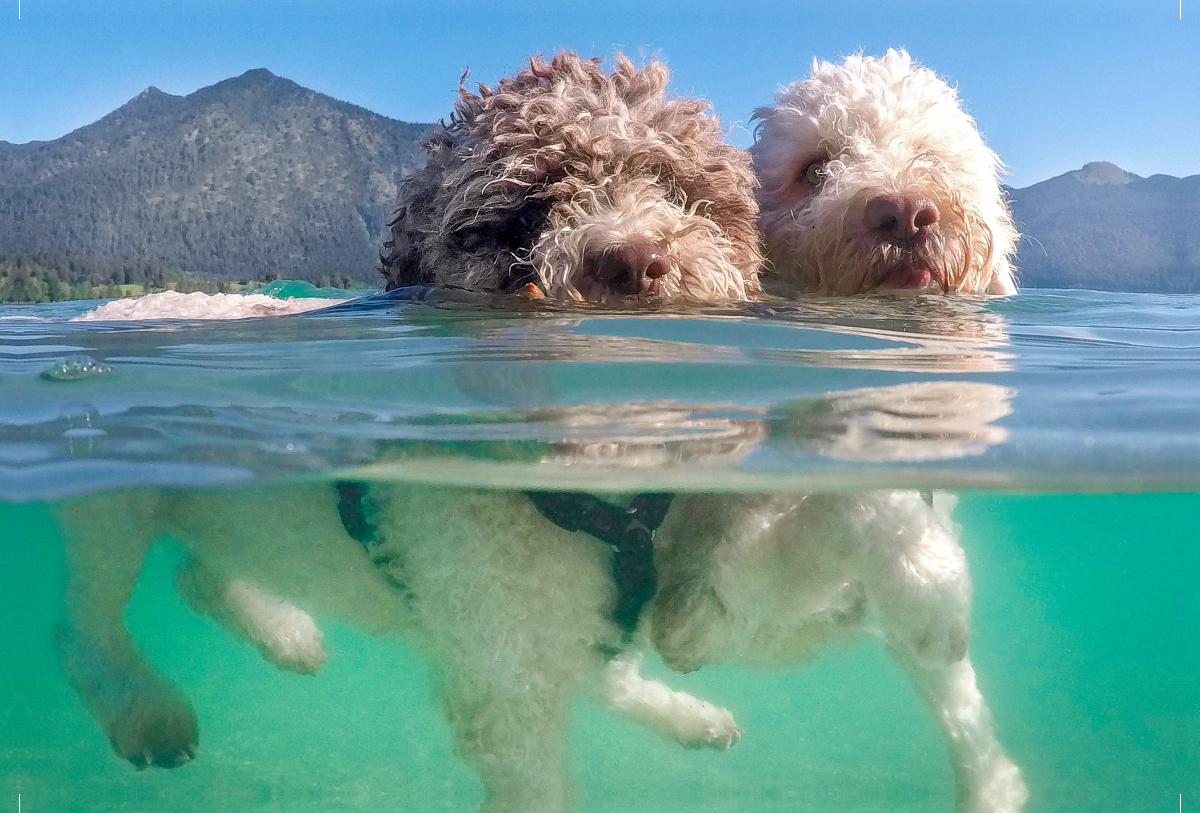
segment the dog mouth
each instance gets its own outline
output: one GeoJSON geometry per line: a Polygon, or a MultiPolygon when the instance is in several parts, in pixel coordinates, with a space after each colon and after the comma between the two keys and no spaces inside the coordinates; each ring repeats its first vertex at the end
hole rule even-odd
{"type": "Polygon", "coordinates": [[[928,288],[932,283],[934,276],[930,269],[922,265],[914,264],[896,267],[886,271],[875,287],[879,290],[911,290],[928,288]]]}
{"type": "Polygon", "coordinates": [[[653,301],[663,298],[662,287],[656,282],[644,284],[635,292],[626,292],[627,286],[623,285],[613,288],[587,280],[581,280],[576,287],[582,301],[602,305],[613,306],[632,303],[653,301]]]}
{"type": "Polygon", "coordinates": [[[958,261],[953,243],[945,239],[946,233],[935,230],[928,235],[903,246],[887,243],[867,249],[864,256],[865,264],[860,267],[861,291],[895,292],[899,293],[925,291],[946,293],[953,289],[958,261]]]}
{"type": "Polygon", "coordinates": [[[970,253],[963,240],[963,230],[956,208],[948,202],[935,203],[933,196],[919,190],[911,193],[879,196],[866,205],[848,246],[849,251],[860,258],[858,265],[861,291],[897,292],[951,292],[970,253]]]}

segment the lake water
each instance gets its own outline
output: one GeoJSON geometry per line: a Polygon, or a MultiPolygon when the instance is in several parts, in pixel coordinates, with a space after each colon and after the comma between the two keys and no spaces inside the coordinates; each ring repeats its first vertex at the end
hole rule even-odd
{"type": "MultiPolygon", "coordinates": [[[[229,322],[71,322],[97,302],[0,308],[0,780],[0,810],[59,811],[179,811],[474,810],[484,796],[430,697],[430,666],[414,645],[318,616],[330,658],[316,677],[281,671],[182,602],[171,580],[183,552],[168,538],[150,552],[125,618],[147,659],[189,696],[202,731],[195,760],[177,769],[139,771],[116,755],[63,674],[52,642],[63,611],[64,541],[55,520],[59,500],[125,488],[207,489],[219,494],[337,479],[513,490],[572,489],[597,493],[848,493],[887,488],[951,492],[973,583],[970,654],[1004,749],[1026,776],[1030,811],[1200,811],[1200,297],[1030,290],[1013,299],[862,298],[675,312],[560,308],[532,302],[498,303],[459,293],[412,292],[301,315],[229,322]]],[[[721,663],[679,676],[651,658],[647,673],[731,710],[745,734],[729,752],[687,751],[580,700],[568,736],[579,811],[954,811],[954,775],[934,717],[880,643],[869,635],[794,668],[761,670],[721,663]]]]}

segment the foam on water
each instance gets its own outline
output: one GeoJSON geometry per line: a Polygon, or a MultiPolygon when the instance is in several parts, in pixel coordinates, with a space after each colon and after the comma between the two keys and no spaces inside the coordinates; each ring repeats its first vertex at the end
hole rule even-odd
{"type": "Polygon", "coordinates": [[[329,306],[327,301],[320,299],[279,298],[261,294],[210,294],[195,292],[186,294],[173,291],[167,291],[136,298],[112,300],[72,319],[76,321],[144,321],[168,319],[207,320],[222,320],[294,314],[329,306]]]}

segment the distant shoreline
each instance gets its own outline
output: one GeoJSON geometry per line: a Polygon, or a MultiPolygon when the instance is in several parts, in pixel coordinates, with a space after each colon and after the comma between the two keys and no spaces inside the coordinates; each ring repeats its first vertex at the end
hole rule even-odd
{"type": "MultiPolygon", "coordinates": [[[[276,276],[260,279],[218,279],[185,272],[177,266],[136,261],[106,261],[93,258],[74,258],[64,255],[38,255],[33,257],[18,256],[0,257],[0,304],[33,304],[101,298],[110,299],[134,297],[166,291],[215,293],[243,293],[257,290],[280,278],[276,276]]],[[[326,273],[304,280],[322,288],[357,289],[368,290],[372,287],[343,273],[326,273]]]]}

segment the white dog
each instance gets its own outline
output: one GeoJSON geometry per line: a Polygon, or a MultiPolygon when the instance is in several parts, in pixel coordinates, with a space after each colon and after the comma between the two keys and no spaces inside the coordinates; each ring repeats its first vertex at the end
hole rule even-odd
{"type": "Polygon", "coordinates": [[[952,88],[931,71],[914,63],[905,51],[890,50],[882,57],[849,56],[843,63],[813,62],[811,77],[778,91],[775,107],[757,110],[758,138],[751,150],[759,180],[759,227],[772,271],[805,292],[841,295],[881,289],[909,289],[1004,295],[1017,293],[1011,262],[1017,236],[998,178],[1002,163],[983,141],[952,88]]]}
{"type": "MultiPolygon", "coordinates": [[[[951,744],[962,811],[1019,811],[1028,795],[1019,770],[1000,750],[968,656],[970,579],[948,515],[933,510],[917,492],[895,491],[837,497],[813,495],[690,500],[673,517],[688,516],[689,531],[671,526],[660,559],[660,588],[652,608],[654,643],[667,665],[681,671],[732,658],[788,663],[803,659],[829,639],[866,629],[873,610],[885,641],[935,712],[951,744]]],[[[778,92],[775,107],[755,111],[761,122],[751,153],[761,184],[759,225],[771,274],[802,293],[842,295],[881,290],[1006,295],[1017,293],[1011,261],[1018,236],[998,180],[1001,162],[986,146],[953,89],[902,51],[890,50],[881,58],[850,56],[840,64],[814,61],[811,76],[778,92]]],[[[960,403],[980,418],[988,410],[960,403]]]]}
{"type": "Polygon", "coordinates": [[[950,747],[958,789],[958,810],[974,813],[1014,813],[1022,809],[1028,795],[1018,767],[1002,752],[968,655],[971,585],[966,560],[949,517],[949,497],[939,494],[937,510],[917,491],[885,491],[848,495],[786,495],[687,499],[672,516],[676,523],[663,528],[669,542],[660,554],[661,586],[652,608],[653,641],[667,665],[683,672],[726,660],[785,666],[810,659],[832,640],[874,630],[912,678],[915,688],[933,710],[950,747]]]}

